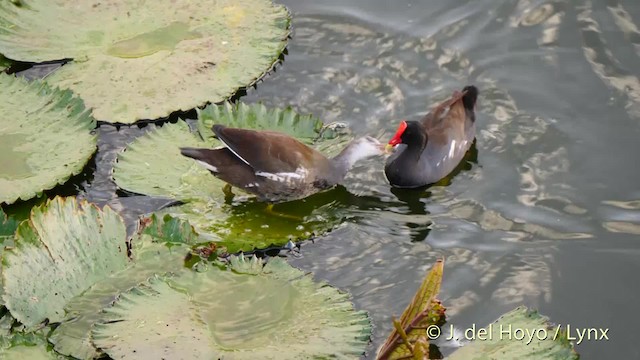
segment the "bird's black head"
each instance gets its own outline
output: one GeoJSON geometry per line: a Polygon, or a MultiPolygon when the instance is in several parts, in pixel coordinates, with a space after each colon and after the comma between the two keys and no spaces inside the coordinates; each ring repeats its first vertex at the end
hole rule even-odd
{"type": "Polygon", "coordinates": [[[417,146],[423,148],[427,141],[427,135],[423,127],[420,122],[416,121],[402,121],[399,126],[393,138],[389,141],[388,145],[393,146],[400,144],[405,144],[410,147],[417,146]]]}

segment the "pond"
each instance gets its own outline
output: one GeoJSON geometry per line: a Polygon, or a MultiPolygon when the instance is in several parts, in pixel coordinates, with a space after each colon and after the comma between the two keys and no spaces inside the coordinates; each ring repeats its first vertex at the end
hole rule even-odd
{"type": "Polygon", "coordinates": [[[447,187],[434,187],[423,193],[391,191],[384,181],[380,165],[373,163],[358,166],[346,187],[351,194],[355,220],[332,234],[302,248],[302,256],[291,262],[352,293],[358,306],[371,312],[375,323],[374,342],[379,344],[391,327],[389,314],[400,314],[437,255],[447,258],[441,298],[448,307],[449,322],[461,327],[486,324],[520,303],[535,307],[556,322],[578,328],[609,328],[609,341],[583,341],[576,349],[585,358],[640,358],[640,347],[634,345],[638,322],[636,274],[640,273],[640,190],[636,154],[640,153],[640,24],[640,4],[635,1],[453,1],[311,0],[285,2],[294,13],[294,34],[283,66],[245,99],[280,105],[290,104],[328,120],[348,121],[358,132],[394,131],[399,118],[417,119],[436,101],[468,83],[476,84],[481,92],[478,109],[477,163],[460,172],[447,187]]]}
{"type": "MultiPolygon", "coordinates": [[[[349,221],[330,234],[302,244],[299,252],[289,255],[289,262],[350,293],[359,309],[369,310],[376,327],[367,357],[371,359],[391,328],[390,315],[399,316],[427,271],[439,256],[446,259],[443,287],[440,296],[447,308],[448,322],[462,329],[483,326],[520,304],[534,307],[557,323],[577,328],[608,328],[608,340],[585,340],[575,348],[585,358],[640,359],[640,347],[636,346],[639,320],[636,296],[640,296],[636,277],[640,272],[640,170],[635,165],[640,146],[640,6],[637,0],[576,1],[475,1],[292,0],[283,1],[293,13],[293,34],[283,64],[243,96],[244,101],[294,107],[302,113],[312,113],[326,121],[347,121],[356,133],[392,134],[400,119],[418,119],[431,105],[470,83],[481,89],[477,114],[478,134],[474,151],[449,184],[422,191],[396,191],[387,186],[379,159],[362,162],[350,174],[344,186],[331,192],[347,211],[349,221]]],[[[109,178],[116,152],[147,130],[136,126],[117,129],[109,124],[100,126],[96,171],[74,180],[81,196],[97,203],[108,204],[122,212],[131,224],[138,215],[166,206],[165,200],[123,194],[109,178]]],[[[444,343],[443,353],[452,351],[444,343]]]]}

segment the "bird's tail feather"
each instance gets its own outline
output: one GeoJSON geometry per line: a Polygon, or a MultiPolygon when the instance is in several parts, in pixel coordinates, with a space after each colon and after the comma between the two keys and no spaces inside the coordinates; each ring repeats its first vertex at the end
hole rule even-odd
{"type": "Polygon", "coordinates": [[[462,99],[464,107],[468,110],[473,111],[476,103],[478,94],[478,90],[476,86],[472,85],[467,85],[469,86],[464,87],[463,92],[466,92],[462,99]]]}

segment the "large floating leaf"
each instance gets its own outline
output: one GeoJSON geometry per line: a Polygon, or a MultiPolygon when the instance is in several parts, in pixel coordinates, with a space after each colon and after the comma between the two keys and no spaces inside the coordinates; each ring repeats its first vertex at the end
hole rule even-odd
{"type": "MultiPolygon", "coordinates": [[[[72,92],[53,89],[40,81],[28,82],[24,79],[0,73],[0,203],[11,203],[19,199],[25,200],[66,181],[72,176],[79,173],[96,149],[96,136],[90,132],[95,128],[95,121],[85,109],[82,100],[74,97],[72,92]]],[[[11,3],[3,0],[0,4],[0,8],[11,3]]]]}
{"type": "Polygon", "coordinates": [[[377,358],[383,360],[412,358],[421,360],[428,352],[428,339],[426,330],[431,326],[435,326],[444,322],[444,308],[436,298],[440,290],[444,267],[444,260],[438,260],[426,276],[411,302],[404,311],[400,320],[394,322],[395,328],[380,349],[377,358]]]}
{"type": "Polygon", "coordinates": [[[222,106],[208,106],[203,110],[197,109],[198,115],[197,129],[202,138],[213,141],[213,133],[211,129],[214,124],[222,124],[230,127],[277,131],[296,138],[300,141],[309,145],[313,145],[319,151],[328,156],[336,156],[352,137],[344,135],[349,131],[341,131],[340,126],[347,126],[335,123],[338,127],[324,126],[321,120],[311,115],[301,115],[297,113],[290,107],[284,109],[268,108],[261,104],[248,105],[244,103],[240,103],[235,106],[225,102],[222,106]]]}
{"type": "Polygon", "coordinates": [[[110,309],[106,309],[104,319],[94,327],[93,335],[94,343],[113,358],[147,358],[151,359],[168,358],[208,359],[216,358],[253,359],[348,358],[359,358],[368,343],[371,328],[366,313],[354,311],[347,295],[323,283],[315,283],[311,277],[290,266],[282,259],[272,258],[265,267],[255,259],[248,261],[242,258],[233,258],[231,267],[234,271],[212,268],[202,273],[190,271],[171,279],[154,279],[144,286],[140,286],[121,296],[110,309]]]}
{"type": "Polygon", "coordinates": [[[58,352],[80,358],[93,358],[99,354],[89,339],[91,326],[98,320],[101,309],[109,305],[117,295],[145,281],[156,274],[162,275],[184,269],[184,259],[191,245],[201,242],[191,226],[170,217],[159,218],[154,216],[141,222],[143,226],[131,241],[131,257],[127,256],[126,232],[123,220],[108,207],[101,211],[86,202],[77,203],[73,198],[66,199],[56,198],[43,206],[34,209],[29,220],[22,223],[18,228],[15,247],[7,250],[3,262],[4,298],[11,313],[25,325],[31,327],[46,319],[55,322],[64,321],[53,332],[50,339],[58,352]]]}
{"type": "Polygon", "coordinates": [[[63,354],[82,359],[97,357],[99,353],[91,341],[91,329],[94,323],[99,320],[101,310],[111,304],[115,297],[124,292],[156,275],[163,275],[179,271],[184,268],[184,260],[189,251],[189,247],[182,244],[193,244],[198,242],[198,238],[192,227],[185,223],[169,217],[161,218],[153,216],[146,221],[141,232],[133,239],[132,256],[132,261],[128,267],[96,283],[82,294],[70,300],[65,309],[67,314],[65,320],[54,330],[49,339],[55,346],[55,350],[63,354]]]}
{"type": "Polygon", "coordinates": [[[541,315],[536,311],[530,310],[524,307],[519,307],[505,314],[487,328],[486,339],[472,341],[456,351],[447,358],[451,360],[492,360],[509,359],[554,360],[574,360],[579,358],[578,354],[574,351],[573,346],[568,340],[565,331],[550,323],[548,318],[541,315]]]}
{"type": "Polygon", "coordinates": [[[99,318],[100,311],[111,303],[116,296],[157,274],[162,275],[182,270],[190,246],[202,242],[191,226],[173,218],[152,216],[142,220],[140,229],[130,242],[131,257],[127,256],[126,232],[123,220],[109,208],[101,210],[85,202],[78,203],[72,198],[56,198],[40,207],[34,208],[29,220],[21,223],[17,231],[15,247],[8,249],[3,261],[4,298],[12,314],[30,328],[46,319],[55,322],[63,321],[52,333],[50,339],[58,352],[80,358],[92,358],[100,354],[90,340],[90,328],[99,318]]]}
{"type": "Polygon", "coordinates": [[[0,1],[0,51],[13,59],[34,62],[71,58],[76,60],[64,66],[47,78],[47,82],[76,91],[93,110],[95,118],[105,121],[131,123],[139,119],[153,119],[163,117],[178,109],[186,110],[211,102],[219,102],[229,97],[239,88],[251,85],[272,67],[285,47],[289,31],[289,14],[285,7],[273,4],[270,0],[220,0],[213,3],[207,0],[160,0],[141,3],[135,0],[72,1],[30,0],[17,7],[10,1],[0,1]]]}
{"type": "Polygon", "coordinates": [[[14,248],[6,249],[2,260],[3,270],[4,302],[14,317],[30,328],[49,318],[51,323],[62,320],[64,316],[64,307],[69,300],[87,289],[96,282],[126,267],[128,262],[125,240],[126,236],[125,226],[120,216],[107,207],[102,211],[86,202],[77,203],[74,198],[63,199],[58,197],[42,206],[34,208],[29,221],[22,222],[17,230],[14,248]]]}
{"type": "Polygon", "coordinates": [[[331,229],[342,220],[341,207],[325,194],[318,194],[304,200],[277,205],[275,209],[280,215],[265,212],[265,204],[250,200],[238,201],[239,195],[234,203],[225,202],[225,196],[223,192],[224,182],[218,180],[205,169],[194,161],[181,155],[178,148],[185,146],[214,147],[223,145],[213,137],[210,128],[214,122],[234,127],[265,129],[272,129],[285,132],[321,150],[326,154],[336,154],[350,137],[347,133],[330,129],[320,132],[323,123],[316,118],[300,116],[290,109],[282,110],[267,109],[262,105],[225,105],[211,106],[200,112],[196,133],[191,133],[186,123],[166,124],[135,140],[118,157],[113,176],[118,186],[126,190],[147,195],[171,198],[182,201],[184,205],[167,208],[164,212],[190,222],[199,232],[212,240],[219,241],[231,252],[284,244],[290,240],[300,240],[331,229]],[[314,143],[316,137],[321,138],[314,143]]]}

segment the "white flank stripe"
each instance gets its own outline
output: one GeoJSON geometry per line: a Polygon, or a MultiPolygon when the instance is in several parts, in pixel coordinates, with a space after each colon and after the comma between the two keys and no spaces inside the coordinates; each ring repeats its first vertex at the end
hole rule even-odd
{"type": "Polygon", "coordinates": [[[197,160],[195,160],[198,164],[211,171],[217,173],[218,171],[217,167],[214,166],[203,161],[197,160]]]}
{"type": "Polygon", "coordinates": [[[280,172],[276,173],[262,172],[256,172],[255,175],[264,177],[273,181],[286,182],[291,182],[298,179],[303,179],[308,175],[308,170],[302,167],[298,167],[295,172],[280,172]]]}

